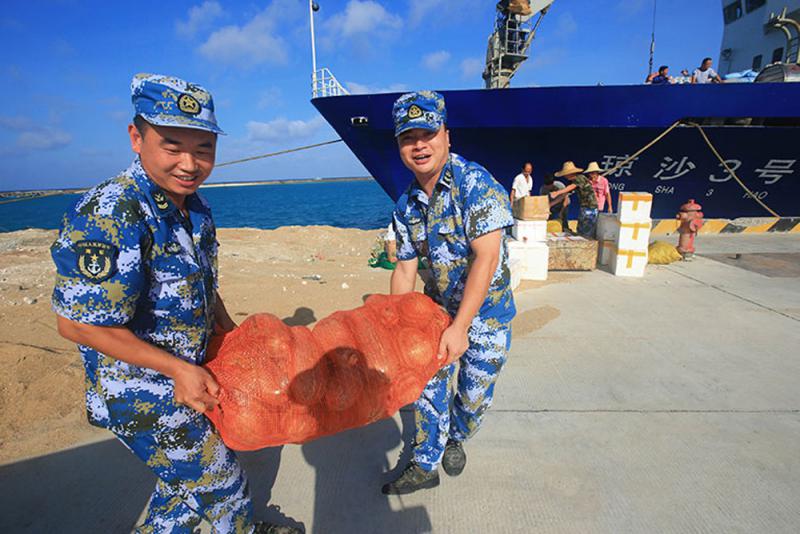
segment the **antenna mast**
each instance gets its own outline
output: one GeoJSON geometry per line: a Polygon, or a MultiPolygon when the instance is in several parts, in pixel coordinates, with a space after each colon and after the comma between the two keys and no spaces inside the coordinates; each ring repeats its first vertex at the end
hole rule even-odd
{"type": "Polygon", "coordinates": [[[653,16],[651,38],[649,61],[648,75],[653,73],[654,54],[655,48],[655,36],[656,20],[656,16],[657,0],[653,0],[653,16]]]}

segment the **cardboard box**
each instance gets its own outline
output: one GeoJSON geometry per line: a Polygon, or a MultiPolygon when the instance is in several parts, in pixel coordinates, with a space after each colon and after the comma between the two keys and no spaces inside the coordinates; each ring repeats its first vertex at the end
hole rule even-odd
{"type": "Polygon", "coordinates": [[[645,273],[645,269],[648,262],[648,256],[647,247],[643,250],[636,250],[614,249],[612,256],[610,265],[611,271],[615,276],[630,277],[643,277],[645,273]]]}
{"type": "Polygon", "coordinates": [[[509,262],[520,261],[521,280],[546,280],[548,272],[549,253],[549,249],[546,243],[542,242],[531,242],[527,243],[515,240],[508,240],[509,262]]]}
{"type": "Polygon", "coordinates": [[[524,221],[526,220],[515,219],[512,229],[512,235],[515,240],[526,242],[545,242],[547,238],[547,229],[548,221],[544,220],[524,221]]]}
{"type": "Polygon", "coordinates": [[[598,247],[596,240],[589,240],[583,237],[563,234],[549,234],[547,244],[550,250],[548,266],[550,270],[556,270],[585,271],[595,269],[597,261],[598,247]]]}
{"type": "Polygon", "coordinates": [[[542,196],[527,196],[515,201],[512,209],[514,218],[527,221],[534,220],[540,220],[545,221],[548,219],[550,212],[549,198],[546,194],[542,196]]]}
{"type": "Polygon", "coordinates": [[[616,245],[615,241],[604,240],[600,240],[598,243],[598,264],[602,266],[607,266],[610,264],[612,256],[616,250],[616,245]]]}
{"type": "Polygon", "coordinates": [[[644,192],[620,192],[618,200],[618,219],[622,222],[626,223],[643,222],[649,221],[652,207],[652,194],[644,192]]]}

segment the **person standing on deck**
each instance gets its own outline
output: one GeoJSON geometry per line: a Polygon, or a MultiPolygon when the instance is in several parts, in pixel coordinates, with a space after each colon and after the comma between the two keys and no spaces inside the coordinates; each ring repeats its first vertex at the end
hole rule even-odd
{"type": "Polygon", "coordinates": [[[725,83],[723,81],[712,67],[713,61],[711,57],[705,57],[701,63],[701,66],[694,70],[691,79],[691,84],[725,83]]]}
{"type": "Polygon", "coordinates": [[[131,85],[135,115],[128,131],[133,152],[137,155],[129,169],[87,191],[65,215],[60,233],[51,249],[57,272],[52,302],[60,335],[78,344],[86,371],[86,400],[89,423],[108,429],[157,475],[157,485],[149,503],[146,518],[135,532],[192,533],[204,519],[218,533],[292,534],[301,532],[294,528],[253,522],[253,509],[246,478],[234,453],[229,450],[203,413],[218,405],[219,385],[202,366],[211,333],[230,331],[236,326],[217,291],[217,236],[209,205],[196,191],[214,168],[217,136],[223,133],[216,123],[212,95],[202,87],[171,76],[136,74],[131,85]]]}
{"type": "Polygon", "coordinates": [[[597,199],[591,182],[585,175],[581,174],[583,169],[577,168],[572,161],[568,161],[563,164],[562,169],[554,174],[557,177],[566,177],[571,183],[561,190],[553,191],[549,193],[551,199],[555,199],[562,195],[568,194],[577,189],[579,200],[579,215],[577,228],[578,234],[590,239],[595,237],[598,212],[597,205],[597,199]]]}
{"type": "Polygon", "coordinates": [[[439,93],[424,91],[402,95],[395,103],[393,109],[395,131],[401,159],[416,177],[398,201],[394,211],[398,264],[391,277],[391,294],[403,294],[414,290],[419,257],[428,258],[431,275],[424,292],[445,308],[454,320],[441,336],[439,357],[449,362],[430,381],[415,405],[416,433],[412,459],[399,477],[383,486],[383,494],[405,494],[439,485],[438,465],[450,476],[458,476],[467,464],[463,443],[477,432],[492,401],[495,383],[506,360],[511,340],[511,322],[516,312],[511,288],[504,229],[514,223],[506,190],[480,165],[451,152],[444,98],[439,93]],[[455,359],[460,363],[457,375],[455,359]]]}
{"type": "Polygon", "coordinates": [[[522,172],[515,177],[513,181],[510,196],[511,203],[517,200],[530,195],[533,185],[533,180],[532,176],[533,166],[531,162],[526,162],[522,168],[522,172]]]}

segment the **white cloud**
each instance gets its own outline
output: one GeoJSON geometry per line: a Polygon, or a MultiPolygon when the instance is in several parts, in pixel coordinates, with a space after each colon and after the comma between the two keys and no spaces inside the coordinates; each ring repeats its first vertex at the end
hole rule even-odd
{"type": "Polygon", "coordinates": [[[435,10],[440,9],[445,0],[410,0],[409,4],[409,21],[412,25],[416,25],[422,21],[427,15],[435,10]]]}
{"type": "Polygon", "coordinates": [[[407,85],[399,83],[391,84],[388,86],[374,86],[351,81],[344,82],[351,94],[365,94],[388,93],[406,92],[409,90],[407,85]]]}
{"type": "Polygon", "coordinates": [[[69,133],[55,126],[36,123],[28,117],[17,116],[15,117],[0,117],[0,125],[18,133],[15,145],[15,148],[25,151],[40,150],[49,150],[63,147],[71,143],[72,137],[69,133]]]}
{"type": "Polygon", "coordinates": [[[562,37],[570,35],[574,33],[578,28],[577,23],[571,13],[567,12],[559,16],[557,23],[557,34],[562,37]]]}
{"type": "Polygon", "coordinates": [[[189,8],[188,17],[186,20],[178,20],[175,24],[176,31],[180,36],[189,38],[193,37],[199,32],[210,28],[215,20],[222,16],[224,12],[221,6],[217,1],[211,0],[205,0],[202,4],[189,8]]]}
{"type": "Polygon", "coordinates": [[[248,141],[254,141],[272,143],[282,141],[282,142],[307,138],[316,133],[325,123],[324,119],[319,115],[306,121],[302,120],[289,120],[284,118],[280,118],[267,122],[250,121],[246,125],[248,141]]]}
{"type": "Polygon", "coordinates": [[[293,8],[297,8],[300,4],[283,0],[274,0],[271,4],[245,24],[241,26],[233,25],[226,26],[213,32],[207,40],[199,48],[200,53],[209,60],[242,68],[249,68],[262,63],[282,64],[286,62],[288,47],[284,40],[278,33],[277,29],[289,14],[293,14],[293,8]]]}
{"type": "Polygon", "coordinates": [[[472,78],[482,73],[484,69],[484,61],[480,58],[466,58],[460,63],[461,74],[463,78],[467,79],[472,78]]]}
{"type": "Polygon", "coordinates": [[[257,108],[260,110],[279,107],[283,105],[282,93],[279,87],[273,86],[261,91],[258,98],[257,108]]]}
{"type": "Polygon", "coordinates": [[[442,50],[430,53],[424,56],[422,60],[423,65],[428,69],[434,71],[441,69],[450,59],[451,55],[448,51],[442,50]]]}
{"type": "Polygon", "coordinates": [[[343,12],[336,14],[329,19],[327,26],[329,30],[345,38],[399,29],[402,25],[402,19],[398,16],[387,11],[383,6],[372,0],[350,0],[343,12]]]}

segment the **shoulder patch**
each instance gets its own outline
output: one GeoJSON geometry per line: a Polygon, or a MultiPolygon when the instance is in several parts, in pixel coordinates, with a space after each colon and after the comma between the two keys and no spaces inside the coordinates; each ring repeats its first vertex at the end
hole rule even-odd
{"type": "Polygon", "coordinates": [[[105,242],[95,241],[80,241],[75,244],[78,271],[82,277],[95,282],[101,282],[109,278],[115,270],[118,251],[117,247],[105,242]]]}

